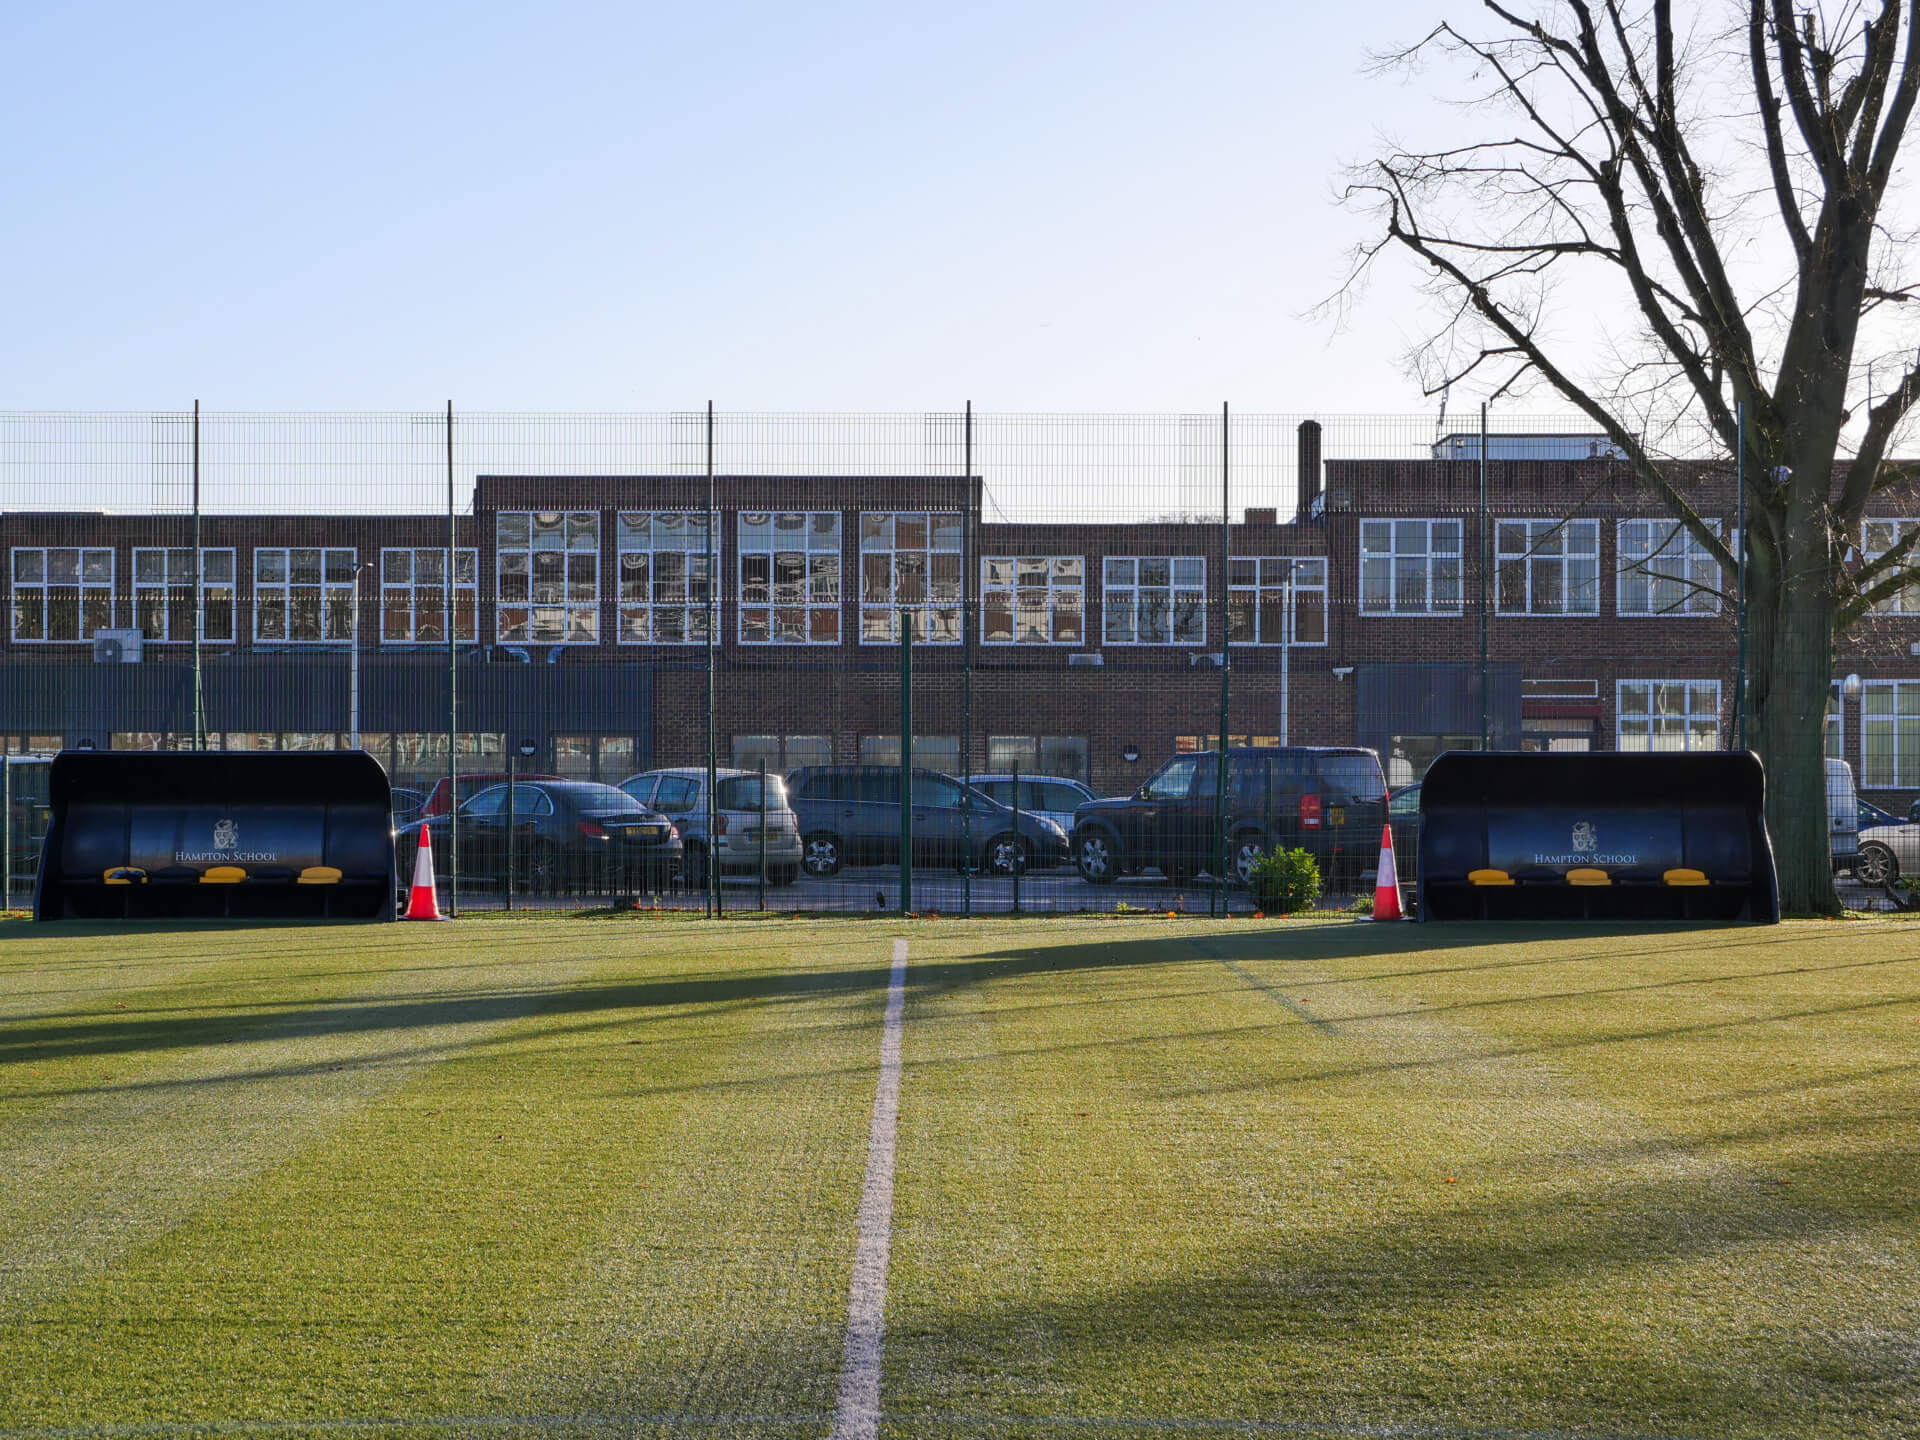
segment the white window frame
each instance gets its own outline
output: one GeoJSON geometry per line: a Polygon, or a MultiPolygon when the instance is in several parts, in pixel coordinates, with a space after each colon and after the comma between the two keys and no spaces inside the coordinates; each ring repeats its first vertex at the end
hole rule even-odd
{"type": "MultiPolygon", "coordinates": [[[[418,577],[421,554],[435,555],[444,563],[447,551],[445,546],[391,546],[380,549],[377,574],[378,638],[381,645],[397,646],[446,644],[445,630],[439,638],[419,639],[421,606],[417,594],[423,587],[418,577]],[[405,596],[408,620],[406,637],[396,637],[388,634],[389,605],[394,597],[405,596]],[[389,555],[406,554],[408,578],[404,581],[389,580],[389,555]]],[[[455,554],[455,584],[439,586],[444,596],[442,620],[445,627],[455,629],[454,643],[476,644],[479,633],[478,547],[457,547],[455,554]],[[470,627],[461,631],[457,624],[462,597],[469,603],[470,627]],[[471,577],[465,580],[457,579],[462,568],[471,577]]]]}
{"type": "Polygon", "coordinates": [[[740,511],[736,516],[736,547],[737,643],[742,645],[829,646],[845,643],[844,599],[846,592],[846,564],[843,544],[844,526],[841,512],[832,510],[788,511],[740,511]],[[776,597],[775,565],[781,555],[800,557],[799,595],[782,601],[776,597]],[[831,637],[815,637],[815,618],[829,613],[833,616],[831,637]],[[781,620],[798,614],[800,635],[781,635],[781,620]],[[758,580],[749,581],[764,556],[767,594],[758,595],[758,580]],[[793,527],[782,528],[782,520],[797,520],[799,545],[777,543],[783,535],[793,536],[793,527]],[[823,578],[815,562],[831,560],[831,579],[823,578]]]}
{"type": "MultiPolygon", "coordinates": [[[[1677,521],[1656,517],[1618,520],[1616,540],[1616,613],[1622,617],[1695,618],[1719,616],[1722,607],[1719,591],[1724,579],[1719,566],[1696,536],[1677,521]],[[1680,587],[1675,603],[1664,607],[1656,606],[1656,587],[1663,584],[1680,587]],[[1629,604],[1629,592],[1645,586],[1645,603],[1629,604]],[[1644,532],[1646,539],[1630,541],[1630,537],[1644,532]],[[1661,568],[1648,568],[1658,561],[1661,568]]],[[[1721,533],[1720,521],[1708,521],[1716,534],[1721,533]]]]}
{"type": "Polygon", "coordinates": [[[1494,613],[1504,616],[1561,618],[1598,616],[1600,612],[1600,521],[1596,518],[1559,519],[1520,517],[1495,517],[1494,613]],[[1502,601],[1502,571],[1510,564],[1519,564],[1525,603],[1517,608],[1502,601]],[[1545,573],[1557,571],[1562,602],[1560,608],[1545,608],[1536,597],[1536,581],[1545,573]],[[1584,587],[1587,603],[1577,609],[1570,603],[1575,592],[1570,573],[1577,561],[1591,565],[1591,577],[1584,587]],[[1522,532],[1521,548],[1515,549],[1508,544],[1510,531],[1517,526],[1522,532]],[[1571,547],[1576,536],[1582,537],[1591,548],[1577,551],[1571,547]]]}
{"type": "Polygon", "coordinates": [[[718,596],[705,572],[710,564],[719,568],[717,541],[707,533],[707,513],[682,511],[620,511],[615,516],[616,550],[616,636],[620,645],[704,645],[710,609],[718,643],[724,630],[718,596]],[[684,571],[679,584],[681,599],[662,598],[663,586],[670,590],[674,581],[661,578],[660,556],[683,557],[684,571]],[[659,615],[679,611],[682,635],[676,639],[660,639],[659,615]],[[699,546],[659,544],[660,540],[683,526],[686,539],[700,539],[699,546]],[[646,556],[645,580],[629,581],[630,557],[646,556]],[[644,619],[646,638],[629,636],[629,624],[636,619],[644,619]],[[645,598],[629,597],[630,582],[645,585],[645,598]],[[638,531],[641,521],[647,526],[644,536],[638,531]]]}
{"type": "Polygon", "coordinates": [[[253,549],[253,638],[255,645],[281,645],[307,647],[352,646],[352,606],[358,563],[358,550],[344,546],[266,546],[253,549]],[[291,636],[297,591],[313,591],[319,606],[320,637],[316,639],[296,639],[291,636]],[[293,581],[294,554],[311,551],[319,556],[321,578],[317,583],[293,581]],[[263,581],[261,573],[263,561],[278,555],[286,578],[263,581]],[[261,619],[277,610],[285,633],[279,637],[261,634],[261,619]],[[341,606],[344,633],[334,637],[325,635],[335,605],[341,606]],[[347,579],[328,580],[330,560],[345,555],[347,579]],[[278,601],[263,601],[263,591],[279,591],[278,601]]]}
{"type": "Polygon", "coordinates": [[[1722,714],[1726,688],[1718,678],[1675,677],[1657,679],[1624,679],[1616,681],[1615,750],[1641,753],[1658,750],[1662,753],[1698,752],[1723,749],[1725,744],[1722,714]],[[1659,687],[1682,686],[1682,709],[1677,713],[1680,724],[1681,745],[1654,746],[1654,721],[1664,717],[1654,707],[1659,687]],[[1706,717],[1709,712],[1696,705],[1696,696],[1711,691],[1712,698],[1713,744],[1695,744],[1695,722],[1706,717]],[[1630,723],[1642,723],[1647,727],[1642,737],[1646,744],[1628,745],[1630,723]],[[1645,703],[1629,712],[1625,704],[1630,691],[1645,690],[1645,703]]]}
{"type": "MultiPolygon", "coordinates": [[[[233,547],[201,547],[200,583],[196,592],[195,619],[202,644],[234,644],[237,638],[237,553],[233,547]],[[227,591],[230,633],[223,637],[207,634],[206,607],[208,590],[223,588],[227,591]],[[208,579],[209,562],[217,557],[224,557],[229,578],[224,581],[208,579]]],[[[159,592],[162,598],[160,614],[163,631],[170,632],[172,615],[169,593],[179,587],[171,579],[171,557],[176,554],[193,555],[192,546],[136,546],[131,551],[132,575],[131,591],[133,625],[146,631],[142,621],[142,597],[150,592],[159,592]],[[163,577],[160,581],[143,580],[141,576],[142,557],[158,553],[162,558],[163,577]]],[[[143,635],[144,644],[191,644],[194,636],[163,633],[157,636],[143,635]]]]}
{"type": "Polygon", "coordinates": [[[860,511],[858,536],[859,594],[858,628],[860,644],[898,644],[900,612],[909,609],[915,616],[914,644],[957,645],[964,640],[964,515],[949,511],[860,511]],[[907,522],[921,526],[922,544],[899,544],[900,528],[907,522]],[[877,586],[870,583],[870,563],[885,556],[886,582],[877,586]],[[909,577],[915,568],[920,572],[919,596],[906,593],[914,589],[909,577]]]}
{"type": "Polygon", "coordinates": [[[1901,790],[1920,788],[1920,680],[1868,680],[1862,685],[1860,733],[1861,749],[1858,787],[1862,789],[1901,790]],[[1912,720],[1912,750],[1901,742],[1901,719],[1912,720]],[[1886,714],[1874,714],[1875,700],[1885,695],[1888,705],[1886,714]],[[1902,700],[1911,696],[1912,713],[1903,716],[1900,709],[1902,700]],[[1887,744],[1877,752],[1875,741],[1884,735],[1887,744]],[[1883,771],[1877,762],[1884,760],[1891,769],[1883,771]]]}
{"type": "Polygon", "coordinates": [[[111,546],[46,545],[14,547],[10,556],[13,606],[9,622],[9,636],[14,644],[92,644],[91,630],[114,628],[114,580],[117,555],[111,546]],[[51,616],[51,593],[58,589],[76,591],[76,622],[80,633],[71,638],[45,636],[51,616]],[[23,591],[39,593],[42,638],[22,637],[19,633],[19,597],[23,591]],[[75,554],[75,580],[70,584],[51,580],[51,554],[70,551],[75,554]],[[88,625],[87,600],[90,592],[97,598],[104,594],[107,610],[105,624],[88,625]],[[25,554],[38,554],[40,579],[36,581],[21,581],[21,557],[25,554]],[[88,556],[107,556],[107,579],[86,580],[88,556]]]}
{"type": "Polygon", "coordinates": [[[1285,642],[1292,648],[1323,648],[1328,644],[1329,628],[1327,621],[1328,562],[1325,556],[1232,556],[1229,563],[1229,633],[1233,647],[1279,647],[1285,642]],[[1277,593],[1291,598],[1273,602],[1287,606],[1280,625],[1293,631],[1291,637],[1267,636],[1262,596],[1277,593]],[[1309,604],[1318,603],[1320,618],[1320,640],[1300,640],[1299,615],[1303,596],[1309,604]],[[1247,639],[1232,633],[1232,619],[1236,598],[1250,609],[1254,639],[1247,639]],[[1302,581],[1298,573],[1304,568],[1310,571],[1317,567],[1318,579],[1302,581]],[[1252,580],[1236,577],[1247,564],[1255,567],[1252,580]]]}
{"type": "Polygon", "coordinates": [[[1082,648],[1087,644],[1086,559],[1080,555],[1001,555],[981,557],[980,635],[982,645],[1082,648]],[[1077,617],[1078,638],[1059,639],[1060,616],[1070,613],[1077,617]],[[996,635],[989,630],[989,614],[1004,614],[1008,621],[1007,633],[996,635]],[[1030,627],[1027,621],[1038,619],[1041,627],[1030,627]]]}
{"type": "Polygon", "coordinates": [[[601,512],[591,510],[561,511],[505,510],[495,512],[496,642],[533,647],[600,645],[601,584],[600,580],[601,512]],[[552,579],[535,583],[536,556],[561,555],[560,597],[541,600],[539,585],[553,585],[552,579]],[[509,579],[523,573],[510,562],[523,557],[526,597],[508,597],[509,579]],[[536,526],[557,527],[558,544],[540,544],[536,526]],[[535,634],[536,624],[559,619],[559,633],[535,634]],[[524,519],[527,531],[526,540],[508,534],[509,527],[524,519]],[[590,569],[589,579],[575,578],[578,569],[590,569]],[[575,560],[590,560],[590,565],[576,566],[575,560]],[[576,538],[577,525],[585,534],[576,538]]]}
{"type": "Polygon", "coordinates": [[[1207,643],[1206,556],[1158,554],[1102,557],[1102,646],[1201,647],[1207,643]],[[1141,598],[1159,593],[1166,595],[1167,639],[1142,639],[1140,633],[1141,598]],[[1197,620],[1197,635],[1181,639],[1178,634],[1182,605],[1189,620],[1197,620]],[[1148,578],[1147,565],[1166,565],[1168,579],[1148,578]],[[1115,616],[1125,613],[1128,633],[1117,639],[1114,630],[1115,616]]]}
{"type": "Polygon", "coordinates": [[[1359,530],[1359,613],[1368,616],[1395,617],[1462,614],[1464,602],[1464,522],[1456,517],[1375,517],[1361,520],[1359,530]],[[1403,562],[1420,570],[1421,604],[1403,603],[1401,595],[1403,562]],[[1446,562],[1451,561],[1453,597],[1452,603],[1435,603],[1436,574],[1444,574],[1446,562]],[[1384,573],[1387,578],[1385,605],[1370,601],[1369,576],[1384,573]],[[1436,548],[1436,527],[1451,527],[1453,542],[1452,548],[1436,548]],[[1402,541],[1413,540],[1406,527],[1423,526],[1419,548],[1401,549],[1402,541]],[[1385,533],[1386,548],[1371,544],[1385,533]]]}
{"type": "MultiPolygon", "coordinates": [[[[1916,527],[1920,527],[1920,520],[1908,518],[1874,517],[1863,521],[1860,551],[1863,563],[1869,563],[1883,556],[1916,527]]],[[[1890,596],[1872,606],[1868,613],[1879,615],[1911,616],[1920,614],[1920,544],[1916,546],[1906,562],[1910,577],[1908,583],[1890,596]]]]}

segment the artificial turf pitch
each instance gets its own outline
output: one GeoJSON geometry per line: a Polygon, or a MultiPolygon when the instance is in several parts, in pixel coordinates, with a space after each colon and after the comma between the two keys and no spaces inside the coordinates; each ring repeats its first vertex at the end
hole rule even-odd
{"type": "Polygon", "coordinates": [[[1920,1412],[1920,928],[1874,922],[1689,929],[1109,920],[1008,922],[575,919],[540,917],[412,927],[122,929],[0,926],[0,1435],[825,1435],[834,1421],[892,942],[909,942],[879,1424],[882,1436],[1915,1436],[1920,1412]]]}

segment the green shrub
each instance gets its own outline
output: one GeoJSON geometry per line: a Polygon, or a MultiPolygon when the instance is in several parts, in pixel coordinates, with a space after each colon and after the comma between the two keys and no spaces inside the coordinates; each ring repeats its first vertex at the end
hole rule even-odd
{"type": "Polygon", "coordinates": [[[1321,895],[1321,878],[1315,858],[1306,849],[1282,849],[1263,856],[1252,868],[1249,879],[1249,893],[1257,908],[1264,914],[1284,915],[1311,908],[1321,895]]]}

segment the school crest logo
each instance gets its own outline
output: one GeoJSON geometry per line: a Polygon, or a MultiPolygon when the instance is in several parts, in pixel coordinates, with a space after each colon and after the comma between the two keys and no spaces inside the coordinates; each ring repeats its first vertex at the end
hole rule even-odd
{"type": "Polygon", "coordinates": [[[1571,838],[1571,847],[1575,852],[1591,853],[1597,849],[1597,835],[1596,828],[1591,822],[1578,822],[1572,827],[1571,838]]]}
{"type": "Polygon", "coordinates": [[[215,850],[231,850],[236,847],[238,840],[237,823],[229,817],[216,822],[213,832],[212,841],[215,850]]]}

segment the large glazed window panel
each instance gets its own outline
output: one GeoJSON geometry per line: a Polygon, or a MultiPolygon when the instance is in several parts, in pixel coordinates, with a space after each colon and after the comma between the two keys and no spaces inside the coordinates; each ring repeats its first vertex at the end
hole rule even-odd
{"type": "Polygon", "coordinates": [[[449,591],[445,548],[384,548],[380,561],[381,635],[382,643],[446,643],[450,594],[456,642],[471,642],[477,638],[477,550],[468,547],[456,551],[453,585],[449,591]]]}
{"type": "Polygon", "coordinates": [[[860,516],[861,643],[897,643],[899,618],[903,611],[913,614],[915,643],[953,644],[961,641],[963,517],[957,513],[925,512],[863,512],[860,516]]]}
{"type": "Polygon", "coordinates": [[[1203,556],[1144,556],[1140,557],[1107,557],[1103,567],[1103,643],[1110,645],[1201,645],[1206,641],[1206,562],[1203,556]]]}
{"type": "Polygon", "coordinates": [[[841,517],[837,512],[748,512],[738,514],[738,579],[740,644],[837,644],[841,642],[840,609],[842,590],[841,517]]]}
{"type": "Polygon", "coordinates": [[[623,644],[704,644],[715,595],[708,575],[713,556],[705,514],[662,512],[623,512],[618,515],[619,641],[623,644]]]}
{"type": "Polygon", "coordinates": [[[1321,646],[1327,644],[1327,561],[1317,557],[1234,557],[1229,569],[1229,638],[1233,645],[1268,645],[1321,646]]]}
{"type": "Polygon", "coordinates": [[[1498,520],[1496,524],[1497,611],[1506,615],[1597,615],[1599,608],[1599,521],[1595,519],[1555,520],[1498,520]]]}
{"type": "Polygon", "coordinates": [[[1860,785],[1866,788],[1894,788],[1907,789],[1920,787],[1920,681],[1869,681],[1863,686],[1862,696],[1860,785]]]}
{"type": "Polygon", "coordinates": [[[984,644],[1044,644],[1077,646],[1084,643],[1085,563],[1082,556],[987,556],[981,561],[981,637],[984,644]]]}
{"type": "Polygon", "coordinates": [[[297,644],[348,644],[352,637],[353,603],[357,555],[353,549],[324,547],[265,547],[254,550],[254,639],[259,642],[297,644]]]}
{"type": "Polygon", "coordinates": [[[1707,751],[1721,749],[1721,686],[1718,680],[1622,680],[1617,685],[1617,749],[1624,751],[1707,751]]]}
{"type": "MultiPolygon", "coordinates": [[[[136,622],[148,643],[192,643],[196,621],[195,587],[193,583],[194,551],[191,547],[140,547],[133,549],[133,596],[136,622]]],[[[228,548],[201,549],[202,573],[198,619],[202,641],[225,644],[234,640],[235,550],[228,548]]]]}
{"type": "Polygon", "coordinates": [[[90,641],[95,631],[113,626],[114,551],[109,548],[17,548],[13,550],[13,639],[20,643],[76,643],[90,641]]]}
{"type": "Polygon", "coordinates": [[[1360,526],[1361,613],[1371,615],[1424,614],[1459,614],[1462,607],[1461,561],[1463,528],[1460,520],[1364,520],[1360,526]]]}
{"type": "Polygon", "coordinates": [[[1622,615],[1688,616],[1717,614],[1720,610],[1721,571],[1700,540],[1676,522],[1664,520],[1631,520],[1618,522],[1619,566],[1617,580],[1617,612],[1622,615]]]}
{"type": "MultiPolygon", "coordinates": [[[[1875,589],[1892,579],[1903,579],[1903,583],[1872,604],[1871,613],[1889,615],[1920,615],[1920,553],[1920,546],[1915,546],[1898,565],[1898,570],[1865,581],[1868,589],[1875,589]]],[[[1881,558],[1920,527],[1920,521],[1908,519],[1867,520],[1863,525],[1861,550],[1863,562],[1870,563],[1881,558]]]]}
{"type": "Polygon", "coordinates": [[[501,512],[496,516],[497,631],[500,642],[551,645],[593,645],[599,641],[599,515],[594,512],[501,512]]]}

